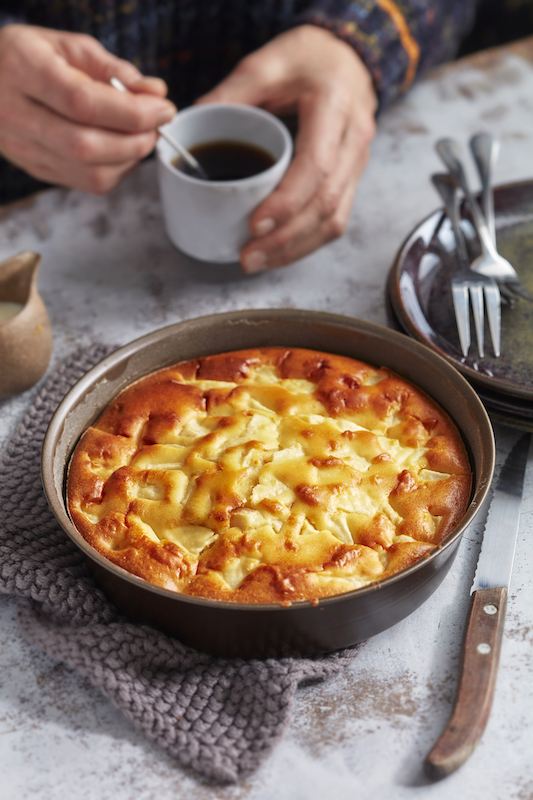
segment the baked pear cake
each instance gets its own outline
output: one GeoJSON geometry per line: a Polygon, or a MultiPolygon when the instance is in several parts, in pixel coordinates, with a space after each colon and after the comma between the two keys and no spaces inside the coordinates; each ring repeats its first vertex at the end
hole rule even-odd
{"type": "Polygon", "coordinates": [[[470,500],[471,470],[463,441],[453,422],[423,391],[390,371],[338,355],[296,348],[268,347],[217,354],[176,364],[145,376],[122,391],[82,436],[72,456],[67,479],[68,510],[75,525],[87,542],[114,564],[158,586],[191,596],[246,603],[288,603],[298,600],[316,600],[379,582],[428,556],[461,519],[470,500]]]}

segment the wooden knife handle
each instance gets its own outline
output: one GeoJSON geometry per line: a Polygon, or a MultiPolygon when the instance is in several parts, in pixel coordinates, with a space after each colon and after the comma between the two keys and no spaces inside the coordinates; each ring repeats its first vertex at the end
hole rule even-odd
{"type": "Polygon", "coordinates": [[[472,603],[463,642],[462,655],[455,702],[450,719],[443,733],[427,757],[424,764],[427,775],[434,780],[448,776],[465,762],[478,744],[487,723],[493,700],[506,612],[507,588],[477,590],[473,594],[472,603]]]}

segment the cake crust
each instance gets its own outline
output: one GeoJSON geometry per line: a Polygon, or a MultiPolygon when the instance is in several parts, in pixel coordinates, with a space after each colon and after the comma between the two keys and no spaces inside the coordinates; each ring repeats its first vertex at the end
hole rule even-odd
{"type": "Polygon", "coordinates": [[[271,347],[223,353],[180,363],[145,376],[121,392],[80,439],[68,467],[67,508],[76,527],[91,546],[115,564],[156,585],[188,595],[244,603],[287,603],[305,599],[313,601],[379,582],[429,555],[461,519],[469,502],[472,478],[467,454],[459,432],[446,413],[420,389],[388,370],[338,355],[296,348],[271,347]]]}

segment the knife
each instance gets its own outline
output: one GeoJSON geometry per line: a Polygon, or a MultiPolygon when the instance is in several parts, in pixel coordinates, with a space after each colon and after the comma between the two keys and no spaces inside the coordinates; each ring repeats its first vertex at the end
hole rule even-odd
{"type": "Polygon", "coordinates": [[[487,723],[493,700],[505,619],[507,600],[519,524],[521,501],[531,435],[527,433],[520,438],[511,450],[501,470],[489,509],[475,575],[471,590],[472,602],[464,636],[456,697],[451,716],[443,733],[426,758],[424,765],[426,773],[433,780],[448,776],[465,762],[478,744],[487,723]]]}

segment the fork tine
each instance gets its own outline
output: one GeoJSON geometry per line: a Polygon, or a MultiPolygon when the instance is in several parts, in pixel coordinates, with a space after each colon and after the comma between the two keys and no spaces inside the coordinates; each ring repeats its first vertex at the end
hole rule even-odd
{"type": "MultiPolygon", "coordinates": [[[[452,299],[461,348],[463,356],[467,357],[471,342],[470,321],[470,303],[474,319],[479,357],[484,358],[484,306],[486,305],[493,350],[496,356],[500,355],[501,297],[497,284],[485,276],[472,272],[468,267],[468,257],[463,235],[460,225],[458,203],[457,182],[452,176],[438,173],[431,176],[432,182],[443,200],[456,240],[458,267],[451,281],[452,299]],[[489,290],[484,295],[484,286],[489,290]]],[[[436,147],[440,151],[441,141],[436,147]]]]}
{"type": "Polygon", "coordinates": [[[468,356],[468,351],[471,343],[469,302],[468,293],[468,288],[465,283],[459,284],[452,283],[452,297],[457,326],[461,348],[464,357],[468,356]]]}
{"type": "Polygon", "coordinates": [[[483,290],[480,284],[471,283],[469,286],[470,296],[478,345],[479,357],[484,358],[484,318],[483,295],[483,290]]]}
{"type": "Polygon", "coordinates": [[[500,292],[496,283],[491,284],[486,284],[484,287],[485,300],[487,309],[487,314],[494,354],[497,358],[500,356],[501,317],[501,303],[500,292]]]}

